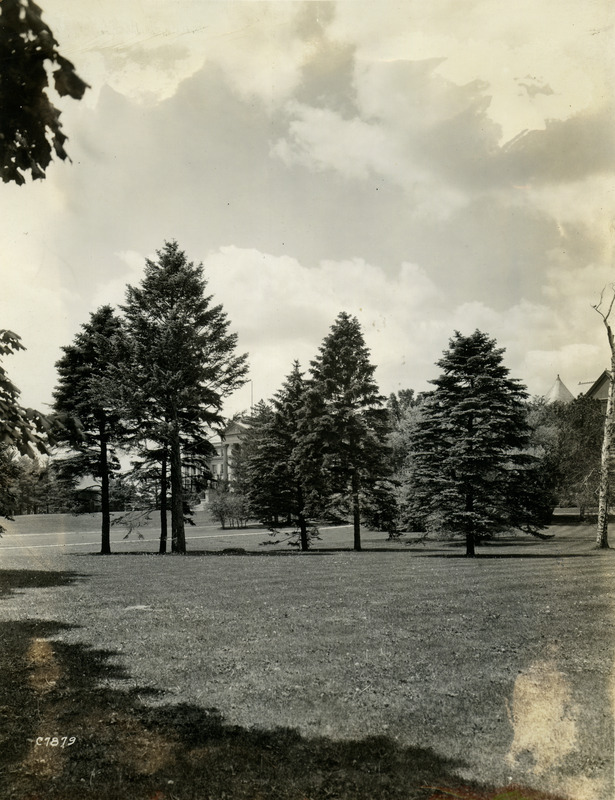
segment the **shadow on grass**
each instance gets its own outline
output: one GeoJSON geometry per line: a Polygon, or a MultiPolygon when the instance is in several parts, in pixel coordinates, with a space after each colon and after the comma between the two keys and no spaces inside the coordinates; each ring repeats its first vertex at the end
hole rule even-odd
{"type": "Polygon", "coordinates": [[[87,576],[70,571],[59,571],[27,570],[0,570],[0,598],[17,590],[25,589],[59,587],[69,585],[77,580],[87,577],[87,576]]]}
{"type": "MultiPolygon", "coordinates": [[[[238,556],[261,557],[316,557],[342,553],[352,554],[357,552],[351,547],[321,547],[303,551],[299,549],[277,550],[268,549],[256,550],[241,548],[227,548],[220,550],[189,550],[184,554],[166,553],[161,555],[156,551],[116,551],[104,557],[133,557],[154,556],[162,558],[211,557],[225,557],[238,556]]],[[[407,547],[369,547],[361,550],[357,555],[376,553],[411,553],[407,547]]],[[[92,556],[94,553],[71,553],[71,556],[78,557],[92,556]]]]}
{"type": "MultiPolygon", "coordinates": [[[[220,711],[188,705],[147,705],[146,699],[163,693],[142,687],[124,688],[131,675],[117,663],[118,653],[66,642],[63,638],[71,627],[56,621],[24,620],[0,622],[0,796],[5,800],[187,800],[303,800],[421,800],[455,797],[471,800],[558,800],[552,795],[514,787],[499,789],[480,787],[456,776],[463,764],[443,758],[428,748],[402,747],[386,736],[374,736],[354,741],[337,741],[324,737],[307,738],[290,729],[260,730],[226,724],[220,711]]],[[[1,572],[3,594],[22,588],[64,586],[83,576],[74,573],[18,570],[1,572]]]]}
{"type": "MultiPolygon", "coordinates": [[[[324,555],[338,551],[318,550],[312,550],[305,552],[293,550],[283,550],[273,551],[269,550],[259,551],[240,548],[230,548],[223,550],[189,550],[184,554],[169,553],[161,554],[156,551],[118,551],[105,555],[104,558],[117,557],[152,557],[163,558],[214,557],[246,556],[255,557],[278,557],[324,555]]],[[[71,553],[71,557],[89,557],[94,553],[71,553]]],[[[342,548],[339,552],[345,552],[342,548]]]]}
{"type": "Polygon", "coordinates": [[[575,558],[588,558],[595,556],[596,552],[578,553],[570,553],[560,552],[551,554],[539,553],[510,553],[478,552],[472,557],[466,556],[465,552],[448,553],[440,551],[432,552],[424,552],[414,554],[418,557],[427,558],[458,559],[470,560],[487,560],[514,559],[529,560],[540,559],[557,560],[575,558]]]}
{"type": "MultiPolygon", "coordinates": [[[[186,704],[151,706],[143,701],[150,691],[137,688],[126,690],[113,683],[130,678],[124,669],[109,662],[115,654],[61,641],[67,627],[55,621],[30,621],[0,623],[0,705],[4,721],[0,754],[0,796],[6,800],[198,800],[230,798],[234,800],[322,800],[329,798],[360,800],[406,800],[452,796],[471,798],[494,798],[498,792],[477,787],[457,777],[456,772],[462,765],[441,757],[429,749],[401,747],[388,737],[371,737],[358,741],[335,741],[325,737],[307,738],[290,729],[263,731],[227,725],[219,711],[186,704]]],[[[547,794],[512,794],[516,798],[547,798],[547,794]]]]}
{"type": "MultiPolygon", "coordinates": [[[[473,560],[465,555],[465,551],[461,548],[451,551],[442,547],[426,547],[420,546],[420,550],[407,547],[388,547],[384,548],[374,547],[365,548],[358,552],[351,547],[321,548],[306,551],[294,550],[274,550],[259,551],[237,548],[226,550],[189,550],[184,554],[167,553],[162,555],[154,551],[122,551],[109,553],[105,558],[126,557],[195,558],[213,557],[217,558],[240,557],[272,558],[299,557],[306,558],[330,556],[343,553],[363,558],[378,554],[389,553],[404,554],[410,557],[473,560]]],[[[593,548],[589,552],[571,553],[559,551],[552,553],[518,552],[514,553],[490,552],[478,551],[473,558],[474,560],[495,559],[547,559],[554,560],[574,558],[589,558],[606,551],[593,548]]],[[[74,558],[93,556],[93,553],[71,553],[74,558]]]]}

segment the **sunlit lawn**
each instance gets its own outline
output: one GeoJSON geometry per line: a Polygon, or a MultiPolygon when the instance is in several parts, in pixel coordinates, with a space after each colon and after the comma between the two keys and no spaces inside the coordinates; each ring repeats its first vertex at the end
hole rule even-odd
{"type": "MultiPolygon", "coordinates": [[[[365,533],[365,553],[353,553],[350,530],[325,531],[316,551],[304,554],[261,543],[268,535],[190,540],[188,557],[146,555],[147,542],[127,541],[136,550],[105,558],[83,551],[3,549],[17,533],[44,534],[44,519],[27,520],[21,519],[0,543],[5,595],[0,604],[6,641],[2,706],[11,710],[8,729],[11,742],[0,777],[20,797],[33,797],[45,784],[47,796],[76,797],[85,780],[89,797],[289,797],[430,797],[434,786],[459,793],[469,780],[493,787],[521,785],[586,800],[612,797],[613,715],[610,691],[613,661],[613,553],[594,551],[592,527],[555,525],[552,541],[521,537],[480,547],[478,560],[464,559],[462,547],[447,542],[413,545],[387,542],[384,534],[365,533]],[[37,736],[76,736],[76,744],[62,750],[35,744],[37,736]],[[239,543],[247,555],[222,554],[239,543]],[[104,657],[82,646],[110,651],[104,657]]],[[[74,534],[90,537],[95,528],[84,527],[74,534]]]]}

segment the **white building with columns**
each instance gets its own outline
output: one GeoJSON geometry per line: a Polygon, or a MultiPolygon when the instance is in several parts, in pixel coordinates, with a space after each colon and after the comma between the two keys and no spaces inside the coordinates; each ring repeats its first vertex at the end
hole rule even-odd
{"type": "Polygon", "coordinates": [[[213,442],[216,449],[216,455],[211,459],[210,467],[214,481],[221,482],[227,482],[232,479],[233,465],[233,457],[237,452],[241,445],[241,441],[248,427],[245,421],[238,420],[232,420],[225,429],[220,437],[217,437],[213,442]]]}

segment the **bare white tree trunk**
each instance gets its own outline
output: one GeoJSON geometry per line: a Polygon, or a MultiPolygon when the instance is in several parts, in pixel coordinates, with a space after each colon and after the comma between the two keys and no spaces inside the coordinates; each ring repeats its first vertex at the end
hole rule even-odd
{"type": "Polygon", "coordinates": [[[615,389],[615,357],[611,363],[611,375],[609,383],[608,396],[601,455],[601,465],[599,489],[598,519],[596,544],[598,548],[608,548],[608,527],[610,468],[612,454],[615,389]]]}
{"type": "Polygon", "coordinates": [[[604,298],[604,288],[599,302],[594,308],[601,316],[605,325],[611,354],[610,375],[601,457],[601,466],[599,488],[598,519],[597,526],[596,547],[603,549],[608,548],[608,525],[610,473],[615,426],[615,339],[609,322],[609,318],[615,302],[615,284],[610,284],[611,297],[610,302],[606,311],[599,310],[604,298]]]}

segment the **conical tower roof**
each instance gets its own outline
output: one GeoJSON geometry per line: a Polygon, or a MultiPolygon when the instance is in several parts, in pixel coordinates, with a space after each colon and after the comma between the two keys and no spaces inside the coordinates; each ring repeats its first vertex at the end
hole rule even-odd
{"type": "Polygon", "coordinates": [[[559,374],[558,374],[555,382],[551,389],[545,396],[546,403],[550,403],[559,402],[568,403],[575,399],[572,394],[561,380],[559,374]]]}

